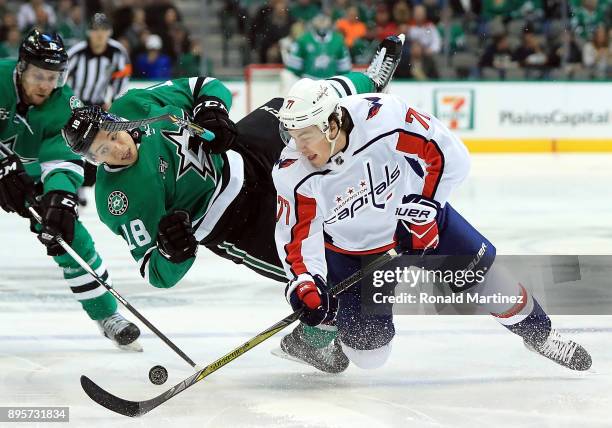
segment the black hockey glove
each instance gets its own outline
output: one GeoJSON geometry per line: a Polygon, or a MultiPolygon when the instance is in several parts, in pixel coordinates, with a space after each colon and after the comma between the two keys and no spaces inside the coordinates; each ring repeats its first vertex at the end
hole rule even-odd
{"type": "Polygon", "coordinates": [[[157,246],[161,255],[173,263],[181,263],[191,258],[196,256],[198,245],[191,224],[189,212],[178,210],[163,217],[160,221],[158,227],[157,246]]]}
{"type": "Polygon", "coordinates": [[[301,274],[295,279],[289,282],[285,289],[286,299],[291,305],[294,311],[303,307],[304,311],[301,316],[300,320],[310,326],[316,326],[326,322],[332,321],[335,317],[338,305],[337,299],[328,293],[326,284],[320,275],[311,276],[310,274],[301,274]]]}
{"type": "Polygon", "coordinates": [[[67,252],[53,239],[59,234],[67,244],[71,244],[74,239],[74,235],[75,223],[78,216],[78,198],[76,194],[65,191],[56,190],[49,192],[42,197],[41,204],[43,226],[38,238],[47,248],[47,254],[50,256],[59,256],[67,252]]]}
{"type": "Polygon", "coordinates": [[[236,140],[238,132],[235,123],[229,119],[228,110],[219,98],[203,96],[198,99],[193,110],[193,122],[211,131],[215,134],[215,138],[211,141],[207,141],[198,138],[201,142],[202,147],[209,153],[222,153],[230,149],[236,140]]]}
{"type": "Polygon", "coordinates": [[[33,179],[26,173],[22,163],[17,155],[11,154],[0,160],[0,206],[7,212],[16,212],[23,217],[29,217],[28,213],[25,206],[25,202],[29,198],[33,199],[35,194],[35,187],[33,179]]]}

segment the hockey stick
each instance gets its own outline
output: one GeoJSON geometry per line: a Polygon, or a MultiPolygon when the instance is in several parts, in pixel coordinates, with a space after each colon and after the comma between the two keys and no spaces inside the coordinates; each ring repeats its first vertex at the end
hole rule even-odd
{"type": "MultiPolygon", "coordinates": [[[[131,401],[120,398],[103,389],[86,376],[81,375],[81,385],[87,395],[94,401],[110,410],[125,416],[136,417],[147,413],[216,371],[225,365],[236,359],[299,319],[303,309],[299,309],[244,343],[158,396],[148,400],[140,401],[131,401]]],[[[401,255],[392,249],[379,257],[332,288],[329,292],[335,296],[346,290],[369,274],[401,255]]]]}
{"type": "Polygon", "coordinates": [[[180,118],[172,113],[156,117],[131,121],[107,122],[103,122],[100,129],[110,132],[127,131],[157,122],[169,120],[179,127],[188,131],[193,136],[198,136],[208,141],[212,141],[215,137],[214,133],[200,126],[189,121],[189,120],[180,118]]]}
{"type": "MultiPolygon", "coordinates": [[[[96,282],[104,287],[126,308],[184,360],[192,367],[198,368],[195,362],[188,357],[185,353],[141,314],[110,285],[95,272],[74,250],[61,236],[57,235],[54,239],[87,273],[93,277],[96,282]]],[[[29,206],[28,209],[30,213],[37,222],[42,225],[42,218],[33,206],[29,206]]],[[[6,156],[14,155],[13,151],[0,142],[0,152],[6,156]]],[[[27,195],[31,205],[37,203],[33,199],[33,195],[27,195]]]]}

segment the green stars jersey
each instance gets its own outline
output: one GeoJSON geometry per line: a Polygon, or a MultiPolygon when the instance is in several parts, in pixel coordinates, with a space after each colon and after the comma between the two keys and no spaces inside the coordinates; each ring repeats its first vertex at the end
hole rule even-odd
{"type": "MultiPolygon", "coordinates": [[[[60,131],[71,115],[71,109],[81,105],[68,86],[55,89],[50,96],[42,105],[25,107],[21,102],[16,83],[15,65],[17,61],[1,60],[0,68],[0,141],[11,148],[21,159],[27,172],[35,179],[42,181],[44,194],[57,189],[75,193],[83,181],[83,164],[81,158],[70,150],[63,138],[60,131]]],[[[101,320],[115,313],[117,309],[117,304],[114,298],[104,287],[100,285],[68,254],[52,257],[61,269],[73,295],[80,303],[91,319],[101,320]]],[[[77,220],[75,224],[74,239],[71,244],[72,248],[83,258],[98,275],[112,283],[102,259],[96,252],[93,241],[85,227],[77,220]]],[[[40,225],[36,226],[40,232],[40,225]]]]}
{"type": "Polygon", "coordinates": [[[294,44],[286,60],[286,68],[301,77],[308,77],[318,79],[331,77],[335,75],[348,73],[352,67],[350,55],[343,38],[341,34],[335,31],[329,31],[325,37],[321,37],[313,32],[308,32],[301,36],[294,44]]]}
{"type": "MultiPolygon", "coordinates": [[[[96,203],[100,219],[115,233],[121,235],[127,242],[133,257],[138,261],[142,276],[156,287],[170,287],[181,279],[195,259],[188,260],[181,264],[173,264],[162,256],[157,249],[156,242],[159,221],[165,215],[179,209],[189,211],[198,241],[202,239],[210,222],[214,222],[215,209],[224,198],[232,200],[239,191],[242,184],[242,159],[232,151],[225,154],[205,154],[198,144],[190,143],[190,137],[188,133],[169,122],[158,122],[133,132],[132,136],[138,144],[138,160],[132,166],[115,168],[105,165],[98,168],[96,188],[96,203]]],[[[222,101],[229,110],[231,106],[231,92],[217,79],[194,77],[169,81],[146,89],[131,90],[114,102],[110,112],[126,119],[133,120],[157,116],[170,113],[187,118],[197,99],[203,96],[214,97],[222,101]]]]}
{"type": "Polygon", "coordinates": [[[82,159],[69,149],[62,137],[60,131],[71,115],[71,105],[76,106],[80,104],[67,85],[53,91],[49,99],[39,106],[29,106],[26,111],[20,114],[17,107],[20,101],[16,83],[15,60],[0,60],[0,137],[0,141],[19,155],[29,175],[43,181],[45,193],[52,190],[62,190],[73,192],[82,184],[83,178],[82,159]]]}

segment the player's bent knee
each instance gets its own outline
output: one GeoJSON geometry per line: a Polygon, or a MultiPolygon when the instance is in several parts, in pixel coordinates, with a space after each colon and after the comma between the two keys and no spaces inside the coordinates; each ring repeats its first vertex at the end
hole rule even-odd
{"type": "Polygon", "coordinates": [[[345,354],[351,362],[361,369],[375,369],[383,366],[387,361],[391,353],[392,346],[391,342],[388,343],[379,348],[367,350],[358,350],[350,347],[341,342],[341,346],[345,354]]]}

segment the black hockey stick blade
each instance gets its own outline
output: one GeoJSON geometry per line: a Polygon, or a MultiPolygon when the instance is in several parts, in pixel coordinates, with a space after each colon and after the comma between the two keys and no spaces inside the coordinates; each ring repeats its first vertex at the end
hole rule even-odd
{"type": "Polygon", "coordinates": [[[134,417],[139,416],[145,413],[141,409],[140,403],[123,399],[115,396],[100,387],[86,376],[82,375],[80,379],[81,385],[86,394],[94,401],[110,410],[129,417],[134,417]]]}

